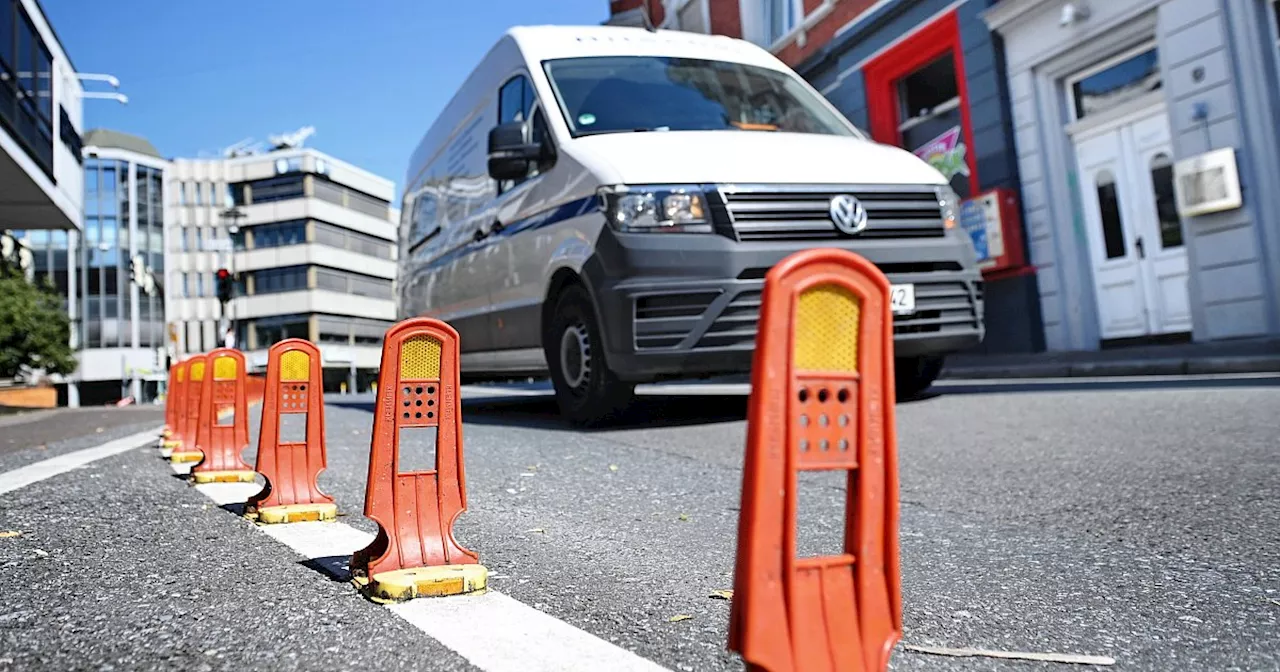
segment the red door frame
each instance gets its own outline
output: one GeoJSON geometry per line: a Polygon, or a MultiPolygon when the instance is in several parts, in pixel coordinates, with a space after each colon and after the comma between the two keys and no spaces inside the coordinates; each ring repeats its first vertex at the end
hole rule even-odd
{"type": "Polygon", "coordinates": [[[951,51],[955,65],[960,104],[962,134],[967,147],[965,158],[969,168],[970,194],[979,193],[979,183],[974,152],[973,135],[963,55],[957,14],[954,10],[947,13],[868,63],[863,69],[865,80],[872,138],[879,142],[901,146],[901,136],[898,129],[901,122],[899,111],[901,107],[896,85],[898,80],[951,51]]]}

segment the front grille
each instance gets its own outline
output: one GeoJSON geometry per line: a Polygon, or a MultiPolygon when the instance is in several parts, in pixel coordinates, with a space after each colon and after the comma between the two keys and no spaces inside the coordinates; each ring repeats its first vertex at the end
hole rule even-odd
{"type": "Polygon", "coordinates": [[[853,238],[877,239],[940,237],[945,235],[937,193],[931,189],[855,187],[788,188],[779,186],[763,188],[723,187],[720,192],[724,200],[724,210],[739,241],[825,240],[849,238],[835,227],[828,214],[830,199],[838,194],[851,194],[861,201],[868,214],[868,226],[853,238]]]}
{"type": "MultiPolygon", "coordinates": [[[[894,315],[893,330],[895,335],[972,330],[978,326],[975,298],[964,281],[915,281],[916,312],[910,315],[894,315]]],[[[694,349],[750,347],[755,339],[761,303],[761,293],[758,289],[739,293],[726,307],[695,345],[694,349]]]]}
{"type": "Polygon", "coordinates": [[[711,303],[719,295],[719,291],[704,291],[636,297],[634,305],[635,344],[636,350],[649,350],[675,347],[690,333],[711,303]]]}
{"type": "Polygon", "coordinates": [[[754,342],[761,304],[761,290],[752,290],[739,293],[725,308],[708,329],[694,348],[720,348],[740,346],[748,346],[754,342]]]}

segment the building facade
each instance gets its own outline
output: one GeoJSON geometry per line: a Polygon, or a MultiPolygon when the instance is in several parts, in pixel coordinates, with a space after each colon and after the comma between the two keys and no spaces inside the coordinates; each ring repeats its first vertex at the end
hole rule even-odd
{"type": "Polygon", "coordinates": [[[1280,27],[1276,0],[1018,0],[1004,0],[983,14],[987,25],[1002,37],[1032,258],[1040,276],[1040,297],[1047,342],[1052,349],[1086,349],[1130,339],[1216,340],[1280,334],[1280,131],[1280,27]]]}
{"type": "Polygon", "coordinates": [[[1280,191],[1258,187],[1280,183],[1279,27],[1277,0],[687,0],[614,0],[610,23],[645,25],[644,8],[653,26],[743,37],[767,48],[795,69],[876,140],[912,149],[940,169],[964,198],[994,193],[1015,205],[1001,223],[1010,258],[986,271],[986,338],[982,351],[1090,350],[1133,343],[1204,341],[1280,334],[1280,191]]]}
{"type": "Polygon", "coordinates": [[[174,214],[168,225],[167,314],[175,355],[182,356],[230,344],[246,352],[255,368],[265,367],[267,347],[284,338],[305,338],[319,345],[323,356],[326,391],[369,389],[380,365],[381,338],[394,321],[395,237],[397,213],[391,206],[394,183],[311,149],[287,147],[264,153],[216,160],[176,159],[168,177],[168,201],[174,214]],[[223,314],[216,293],[216,271],[225,268],[236,278],[236,292],[223,314]]]}
{"type": "MultiPolygon", "coordinates": [[[[1006,80],[998,48],[981,17],[990,0],[647,0],[651,23],[664,28],[716,33],[746,39],[772,51],[829,99],[847,118],[877,141],[909,149],[939,169],[963,199],[973,199],[966,210],[975,210],[981,196],[1017,202],[1018,168],[1009,119],[1006,80]]],[[[990,352],[1035,352],[1045,349],[1036,272],[1026,261],[1027,252],[1016,205],[1002,224],[1006,254],[984,265],[985,340],[977,349],[990,352]]],[[[617,0],[611,4],[611,24],[643,25],[644,0],[617,0]]]]}
{"type": "Polygon", "coordinates": [[[33,253],[33,268],[36,281],[49,280],[66,299],[67,312],[72,318],[71,344],[78,360],[77,371],[59,381],[60,399],[72,405],[101,405],[129,397],[141,403],[155,399],[166,376],[162,288],[144,283],[146,270],[162,278],[164,263],[164,173],[167,163],[145,139],[107,130],[89,130],[84,136],[84,231],[28,230],[22,234],[33,253]],[[139,277],[135,268],[145,270],[139,277]]]}
{"type": "Polygon", "coordinates": [[[58,229],[79,230],[83,224],[81,152],[81,127],[83,116],[83,85],[37,0],[0,0],[0,230],[58,229]]]}

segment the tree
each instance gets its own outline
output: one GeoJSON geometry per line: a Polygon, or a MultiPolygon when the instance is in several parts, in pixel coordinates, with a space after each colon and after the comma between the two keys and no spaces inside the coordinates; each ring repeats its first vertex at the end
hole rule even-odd
{"type": "Polygon", "coordinates": [[[0,379],[14,379],[26,369],[39,369],[48,374],[69,374],[76,370],[77,362],[69,343],[70,321],[63,308],[61,298],[46,276],[40,286],[28,282],[20,271],[8,264],[0,264],[0,379]]]}

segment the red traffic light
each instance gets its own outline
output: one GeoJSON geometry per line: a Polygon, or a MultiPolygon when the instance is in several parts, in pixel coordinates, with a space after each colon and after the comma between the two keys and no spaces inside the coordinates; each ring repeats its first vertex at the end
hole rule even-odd
{"type": "Polygon", "coordinates": [[[217,279],[222,280],[228,278],[230,274],[228,270],[224,268],[221,268],[216,271],[216,275],[217,279]]]}

